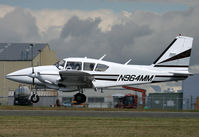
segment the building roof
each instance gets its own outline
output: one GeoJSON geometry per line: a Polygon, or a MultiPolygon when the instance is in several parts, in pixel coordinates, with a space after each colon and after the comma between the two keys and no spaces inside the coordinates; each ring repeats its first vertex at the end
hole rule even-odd
{"type": "MultiPolygon", "coordinates": [[[[31,61],[32,59],[32,47],[29,45],[32,43],[0,43],[0,61],[31,61]]],[[[36,43],[38,44],[34,44],[33,49],[33,58],[35,58],[40,52],[41,51],[47,46],[49,45],[46,43],[36,43]]]]}

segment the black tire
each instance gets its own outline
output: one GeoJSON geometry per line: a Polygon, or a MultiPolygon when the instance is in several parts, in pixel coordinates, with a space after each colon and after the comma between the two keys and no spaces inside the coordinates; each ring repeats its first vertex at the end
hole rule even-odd
{"type": "Polygon", "coordinates": [[[86,96],[84,94],[78,93],[77,93],[74,98],[78,105],[79,104],[86,102],[86,96]]]}
{"type": "Polygon", "coordinates": [[[31,101],[32,103],[36,103],[39,102],[39,96],[35,94],[34,93],[31,97],[31,101]]]}

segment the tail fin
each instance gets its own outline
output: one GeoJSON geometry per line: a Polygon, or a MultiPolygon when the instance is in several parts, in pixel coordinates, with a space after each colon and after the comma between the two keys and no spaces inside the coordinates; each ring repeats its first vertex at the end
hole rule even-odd
{"type": "Polygon", "coordinates": [[[186,68],[188,70],[189,65],[190,61],[191,50],[192,48],[193,38],[184,36],[179,36],[175,38],[171,43],[165,50],[155,61],[153,64],[154,67],[158,67],[175,68],[186,68]]]}

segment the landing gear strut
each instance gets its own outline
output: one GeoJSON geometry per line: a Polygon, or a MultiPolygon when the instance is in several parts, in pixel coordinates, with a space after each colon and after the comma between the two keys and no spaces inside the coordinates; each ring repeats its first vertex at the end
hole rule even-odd
{"type": "Polygon", "coordinates": [[[75,102],[76,100],[78,105],[79,104],[86,102],[86,96],[85,95],[81,93],[78,93],[74,95],[75,102]]]}

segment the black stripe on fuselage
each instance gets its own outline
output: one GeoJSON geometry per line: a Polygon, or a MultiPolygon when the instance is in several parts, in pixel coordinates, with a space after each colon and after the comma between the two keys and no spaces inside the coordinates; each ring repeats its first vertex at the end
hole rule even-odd
{"type": "Polygon", "coordinates": [[[52,74],[48,73],[50,74],[38,74],[41,75],[60,75],[58,74],[52,74]]]}
{"type": "MultiPolygon", "coordinates": [[[[167,81],[153,81],[150,83],[158,83],[165,82],[167,81]]],[[[168,81],[169,81],[169,80],[168,79],[168,81]]]]}
{"type": "Polygon", "coordinates": [[[153,64],[156,64],[158,61],[167,51],[175,42],[177,39],[174,39],[171,43],[164,51],[155,61],[153,64]]]}
{"type": "Polygon", "coordinates": [[[157,75],[154,77],[161,78],[162,77],[163,78],[167,77],[168,78],[187,78],[189,76],[179,75],[171,75],[173,76],[167,75],[157,75]]]}
{"type": "Polygon", "coordinates": [[[188,68],[190,66],[186,65],[156,65],[153,67],[171,67],[174,68],[172,67],[181,68],[188,68]]]}
{"type": "Polygon", "coordinates": [[[104,80],[104,81],[117,81],[117,79],[120,76],[118,74],[93,74],[94,77],[96,77],[95,80],[104,80]],[[113,77],[113,78],[110,78],[110,77],[113,77]],[[117,77],[117,78],[116,77],[117,77]]]}
{"type": "Polygon", "coordinates": [[[175,75],[171,76],[167,75],[159,75],[155,76],[154,80],[150,83],[158,83],[163,82],[174,81],[183,80],[187,78],[189,76],[183,76],[175,75]],[[164,79],[165,78],[171,78],[169,79],[164,79]],[[160,78],[156,80],[155,78],[160,78]],[[161,80],[161,78],[162,78],[165,80],[161,80]]]}
{"type": "Polygon", "coordinates": [[[113,79],[105,78],[95,78],[95,80],[99,80],[110,81],[117,81],[117,79],[113,79]]]}
{"type": "Polygon", "coordinates": [[[117,74],[93,74],[93,76],[120,76],[117,74]]]}

